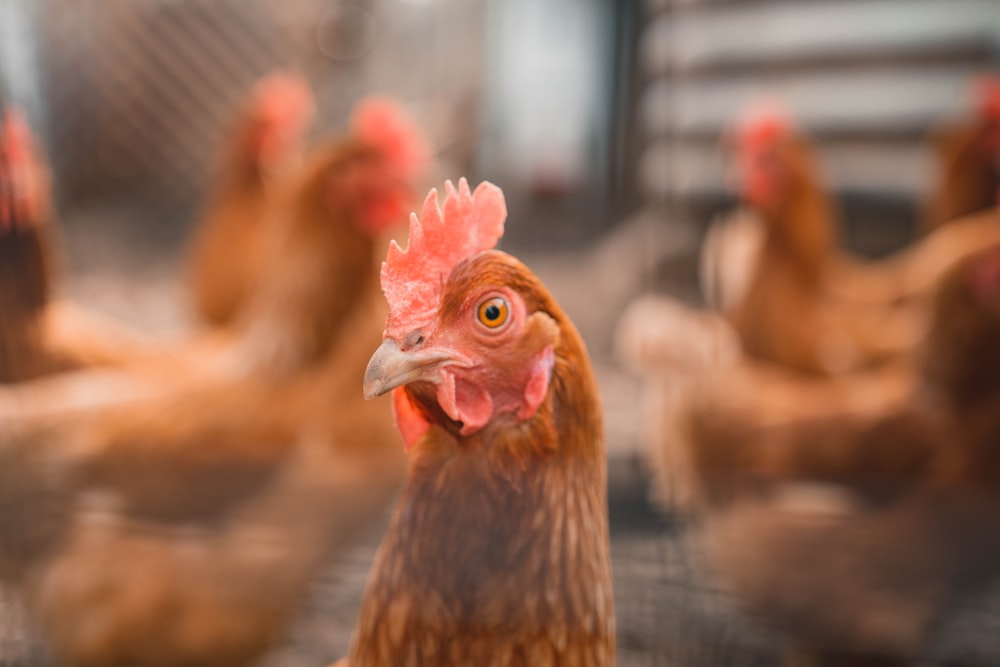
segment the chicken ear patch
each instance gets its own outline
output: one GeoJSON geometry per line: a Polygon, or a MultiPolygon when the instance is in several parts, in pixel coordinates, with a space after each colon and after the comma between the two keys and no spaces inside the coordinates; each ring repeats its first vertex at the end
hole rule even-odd
{"type": "Polygon", "coordinates": [[[431,325],[434,321],[444,285],[453,268],[462,261],[479,253],[494,248],[502,236],[507,212],[503,193],[497,186],[484,181],[471,193],[467,180],[463,178],[456,189],[449,180],[445,185],[446,195],[443,208],[439,206],[437,189],[432,189],[426,198],[420,216],[411,214],[407,249],[402,249],[395,241],[391,242],[381,273],[381,285],[389,306],[386,335],[402,340],[411,333],[431,325]]]}
{"type": "Polygon", "coordinates": [[[531,417],[535,414],[547,395],[555,360],[554,352],[552,346],[547,346],[532,363],[528,381],[525,388],[524,403],[517,413],[518,418],[523,420],[531,417]]]}

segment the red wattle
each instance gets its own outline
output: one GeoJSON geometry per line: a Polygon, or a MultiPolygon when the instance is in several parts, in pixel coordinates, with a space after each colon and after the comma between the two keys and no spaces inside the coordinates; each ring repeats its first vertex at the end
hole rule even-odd
{"type": "Polygon", "coordinates": [[[413,404],[404,387],[398,387],[391,392],[394,419],[397,427],[404,441],[404,447],[408,451],[419,441],[431,426],[422,414],[413,404]]]}

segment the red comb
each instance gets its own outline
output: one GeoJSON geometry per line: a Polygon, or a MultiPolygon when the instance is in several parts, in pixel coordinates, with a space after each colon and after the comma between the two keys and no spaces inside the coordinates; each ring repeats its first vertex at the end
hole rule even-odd
{"type": "Polygon", "coordinates": [[[0,178],[6,179],[7,196],[0,200],[0,230],[6,229],[12,224],[24,225],[29,224],[36,218],[39,212],[39,191],[38,174],[40,167],[31,130],[22,111],[14,106],[4,111],[0,151],[0,178]]]}
{"type": "Polygon", "coordinates": [[[738,150],[742,152],[755,151],[765,148],[776,142],[792,135],[794,130],[794,125],[788,112],[780,105],[773,103],[759,105],[748,111],[738,123],[736,129],[736,137],[738,150]]]}
{"type": "Polygon", "coordinates": [[[268,119],[280,119],[304,117],[310,115],[314,104],[311,89],[307,81],[299,75],[288,72],[275,72],[259,80],[254,86],[253,97],[257,108],[262,116],[268,119]]]}
{"type": "Polygon", "coordinates": [[[3,137],[10,162],[19,162],[33,158],[33,141],[31,131],[23,113],[19,108],[11,107],[4,113],[4,132],[3,137]]]}
{"type": "Polygon", "coordinates": [[[257,153],[257,157],[265,166],[279,162],[295,150],[300,142],[314,111],[314,102],[309,84],[300,76],[286,72],[276,72],[259,80],[253,90],[249,119],[252,123],[251,145],[257,153]]]}
{"type": "Polygon", "coordinates": [[[976,111],[981,118],[1000,121],[1000,76],[992,75],[987,75],[978,79],[975,84],[976,111]]]}
{"type": "Polygon", "coordinates": [[[389,98],[381,97],[370,97],[363,100],[356,106],[352,119],[352,133],[358,138],[382,151],[401,179],[410,181],[424,168],[428,158],[427,142],[423,134],[407,115],[399,104],[389,98]]]}
{"type": "Polygon", "coordinates": [[[395,241],[391,242],[381,273],[381,285],[389,306],[386,334],[401,340],[410,333],[433,321],[439,302],[443,284],[455,266],[466,259],[494,247],[502,236],[507,213],[503,192],[493,184],[483,181],[472,194],[466,179],[461,178],[457,190],[449,180],[445,185],[446,195],[443,208],[439,207],[437,189],[432,189],[426,197],[420,217],[411,213],[407,250],[403,250],[395,241]]]}

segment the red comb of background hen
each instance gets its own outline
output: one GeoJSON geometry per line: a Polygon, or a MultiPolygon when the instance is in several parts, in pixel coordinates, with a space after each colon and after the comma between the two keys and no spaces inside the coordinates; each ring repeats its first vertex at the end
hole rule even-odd
{"type": "Polygon", "coordinates": [[[775,174],[762,161],[762,157],[777,143],[791,136],[795,130],[789,114],[779,104],[760,104],[746,112],[738,122],[734,131],[740,180],[741,197],[753,206],[763,206],[774,201],[779,189],[775,174]]]}
{"type": "Polygon", "coordinates": [[[34,222],[39,210],[38,159],[35,152],[34,142],[30,128],[21,109],[11,108],[4,111],[2,133],[0,140],[0,177],[6,183],[0,190],[0,231],[13,224],[28,225],[34,222]]]}
{"type": "Polygon", "coordinates": [[[275,72],[259,80],[254,88],[252,96],[251,119],[254,124],[251,137],[257,152],[257,157],[264,166],[270,166],[287,158],[300,142],[314,110],[314,103],[311,88],[305,79],[298,75],[287,72],[275,72]]]}
{"type": "Polygon", "coordinates": [[[755,152],[768,147],[778,141],[789,137],[793,132],[794,125],[790,116],[784,108],[774,103],[770,103],[757,106],[748,111],[739,122],[736,129],[737,149],[744,153],[755,152]]]}
{"type": "Polygon", "coordinates": [[[262,117],[270,119],[301,118],[306,116],[312,112],[313,106],[313,98],[310,86],[305,79],[298,75],[290,72],[276,72],[262,78],[255,84],[253,95],[258,111],[262,117]]]}
{"type": "Polygon", "coordinates": [[[391,242],[381,273],[381,285],[389,306],[386,334],[401,341],[412,332],[429,325],[435,317],[443,286],[454,267],[466,259],[494,247],[502,236],[507,212],[503,193],[496,185],[483,181],[472,194],[466,179],[461,178],[457,190],[449,180],[445,185],[446,195],[443,208],[439,207],[437,189],[432,189],[425,200],[420,217],[411,213],[407,250],[403,250],[395,241],[391,242]]]}
{"type": "Polygon", "coordinates": [[[1000,121],[1000,76],[984,76],[976,81],[975,91],[976,97],[976,110],[980,117],[996,121],[1000,121]]]}
{"type": "Polygon", "coordinates": [[[413,179],[424,167],[428,158],[427,141],[423,134],[398,103],[386,97],[368,97],[356,106],[352,119],[352,133],[362,141],[375,147],[383,153],[400,178],[407,181],[413,179]]]}

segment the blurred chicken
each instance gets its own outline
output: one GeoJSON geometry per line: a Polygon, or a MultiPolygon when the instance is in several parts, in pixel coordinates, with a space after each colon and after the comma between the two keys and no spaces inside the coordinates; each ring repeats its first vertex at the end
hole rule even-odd
{"type": "Polygon", "coordinates": [[[785,632],[795,649],[796,665],[913,665],[951,609],[1000,573],[1000,530],[994,521],[1000,506],[1000,254],[999,245],[962,262],[947,275],[936,296],[931,326],[914,375],[897,379],[894,389],[871,378],[838,384],[769,377],[751,368],[720,375],[688,403],[688,440],[681,440],[701,513],[703,536],[712,562],[743,603],[785,632]]]}
{"type": "Polygon", "coordinates": [[[326,354],[333,328],[356,298],[356,285],[370,259],[365,248],[391,225],[403,221],[415,184],[426,169],[429,153],[423,135],[392,100],[372,96],[356,105],[347,134],[313,151],[303,166],[274,180],[257,216],[260,251],[255,282],[245,296],[240,311],[225,326],[188,336],[177,343],[147,350],[130,358],[129,369],[144,376],[160,377],[176,375],[180,368],[194,376],[265,377],[283,381],[309,368],[326,354]]]}
{"type": "MultiPolygon", "coordinates": [[[[763,274],[772,274],[763,258],[775,258],[774,250],[765,250],[766,239],[775,237],[774,222],[784,223],[785,246],[777,256],[794,257],[796,263],[808,268],[797,272],[818,285],[823,299],[855,308],[887,308],[903,302],[923,301],[952,262],[1000,240],[1000,222],[995,205],[997,193],[972,184],[996,178],[985,156],[997,154],[990,129],[960,132],[962,140],[943,132],[938,153],[943,179],[933,200],[954,199],[963,201],[963,207],[949,205],[949,211],[969,213],[952,219],[950,224],[895,254],[879,261],[866,261],[842,251],[836,242],[838,217],[834,202],[824,188],[812,146],[803,134],[795,130],[788,116],[779,108],[757,108],[745,116],[735,134],[744,200],[750,205],[712,223],[701,254],[701,277],[707,303],[724,313],[737,313],[763,274]],[[956,181],[969,185],[970,189],[959,196],[956,181]]],[[[991,93],[982,94],[982,117],[990,117],[991,93]]],[[[906,322],[900,335],[908,339],[906,322]]]]}
{"type": "Polygon", "coordinates": [[[424,136],[395,102],[373,96],[357,104],[346,139],[316,151],[300,174],[276,195],[272,232],[266,237],[268,262],[261,274],[264,279],[232,326],[236,361],[240,368],[281,378],[295,373],[326,356],[333,329],[357,298],[358,287],[371,261],[371,244],[390,227],[404,220],[413,200],[413,188],[427,167],[429,152],[424,136]]]}
{"type": "Polygon", "coordinates": [[[172,379],[166,374],[77,375],[0,392],[0,577],[22,588],[30,612],[60,661],[67,665],[245,665],[254,661],[282,635],[316,573],[343,542],[380,512],[404,475],[402,452],[385,400],[366,403],[358,387],[370,350],[378,345],[386,311],[377,285],[377,249],[385,229],[402,219],[427,153],[420,135],[394,104],[376,98],[359,106],[352,135],[317,151],[275,197],[272,250],[262,274],[274,278],[248,305],[238,353],[269,368],[277,359],[282,372],[192,374],[180,366],[172,379]]]}
{"type": "Polygon", "coordinates": [[[222,160],[205,209],[198,224],[190,253],[190,276],[196,313],[207,323],[221,325],[229,323],[240,311],[258,280],[264,264],[265,245],[268,235],[266,211],[278,178],[295,167],[303,151],[303,140],[313,113],[312,93],[306,81],[293,74],[275,73],[259,81],[239,117],[222,160]]]}
{"type": "Polygon", "coordinates": [[[390,309],[383,342],[370,361],[364,380],[366,397],[392,393],[397,422],[412,458],[403,494],[373,566],[349,658],[350,667],[438,665],[530,665],[593,666],[614,664],[614,633],[602,421],[597,389],[584,346],[575,328],[535,276],[515,258],[493,249],[502,234],[506,210],[501,190],[485,182],[472,193],[463,178],[456,191],[449,183],[442,213],[433,190],[419,219],[412,218],[408,250],[392,245],[381,278],[390,309]]]}
{"type": "Polygon", "coordinates": [[[975,100],[972,118],[940,127],[931,136],[932,147],[936,154],[940,175],[936,189],[927,203],[924,223],[925,231],[930,232],[952,221],[992,208],[997,204],[1000,187],[1000,76],[982,78],[976,82],[975,100]]]}
{"type": "Polygon", "coordinates": [[[910,311],[873,308],[829,298],[827,286],[836,279],[830,262],[836,251],[836,216],[833,203],[819,185],[817,164],[811,148],[783,116],[767,111],[744,119],[738,138],[744,196],[761,218],[764,230],[759,253],[742,299],[734,305],[729,314],[746,354],[759,359],[776,362],[810,374],[833,374],[867,366],[910,350],[920,330],[910,311]]]}
{"type": "Polygon", "coordinates": [[[25,120],[19,110],[9,109],[3,114],[0,132],[0,313],[0,383],[18,382],[61,371],[90,366],[116,364],[138,341],[121,327],[54,296],[56,249],[55,211],[51,196],[49,174],[25,120]]]}
{"type": "Polygon", "coordinates": [[[641,381],[640,400],[640,436],[647,466],[652,476],[650,488],[652,502],[665,512],[675,512],[689,505],[691,500],[688,467],[681,457],[687,454],[679,443],[686,435],[681,429],[686,402],[692,384],[712,375],[732,369],[743,359],[737,334],[731,325],[719,314],[694,308],[665,295],[646,294],[632,302],[617,323],[614,338],[616,358],[641,381]]]}

